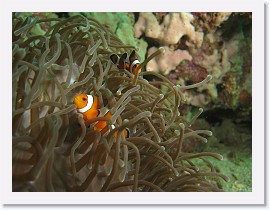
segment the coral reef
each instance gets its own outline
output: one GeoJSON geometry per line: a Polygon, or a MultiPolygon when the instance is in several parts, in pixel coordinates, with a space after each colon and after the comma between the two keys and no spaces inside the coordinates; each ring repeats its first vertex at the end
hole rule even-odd
{"type": "Polygon", "coordinates": [[[210,84],[201,88],[191,91],[186,95],[187,101],[190,104],[207,109],[219,108],[239,110],[249,116],[251,109],[251,60],[251,23],[247,16],[237,15],[233,13],[229,19],[220,26],[220,29],[212,30],[209,33],[205,32],[204,38],[200,48],[190,48],[184,45],[180,48],[187,49],[191,57],[191,60],[184,60],[176,67],[174,71],[170,71],[167,76],[169,78],[174,78],[174,81],[178,84],[185,85],[200,81],[204,79],[210,73],[213,77],[210,84]],[[233,23],[238,25],[237,29],[233,30],[233,23]]]}
{"type": "MultiPolygon", "coordinates": [[[[203,33],[195,31],[194,27],[191,23],[194,17],[189,13],[169,13],[164,16],[161,25],[153,13],[140,13],[139,19],[134,26],[135,30],[135,36],[138,38],[143,35],[152,39],[156,40],[159,44],[167,49],[164,56],[163,61],[159,61],[158,57],[147,64],[146,69],[150,71],[157,71],[162,73],[167,74],[172,70],[176,68],[179,63],[184,60],[191,60],[192,58],[186,50],[177,49],[171,46],[175,45],[177,46],[182,39],[188,37],[185,43],[188,46],[197,48],[200,47],[203,40],[203,33]],[[167,67],[164,63],[168,63],[167,67]]],[[[154,48],[150,48],[147,55],[149,55],[156,49],[154,48]]]]}
{"type": "MultiPolygon", "coordinates": [[[[201,81],[210,73],[213,77],[211,84],[197,89],[186,94],[187,101],[189,104],[207,109],[223,106],[223,108],[238,109],[242,104],[246,104],[251,96],[251,13],[221,13],[194,12],[192,13],[140,13],[134,26],[135,36],[141,40],[147,40],[148,44],[148,56],[152,54],[160,45],[166,49],[163,56],[159,56],[149,62],[146,67],[146,71],[155,71],[164,74],[169,78],[173,78],[176,83],[182,85],[186,85],[201,81]]],[[[248,106],[246,105],[246,114],[249,114],[248,106]]]]}
{"type": "Polygon", "coordinates": [[[194,17],[193,23],[196,29],[198,30],[202,30],[208,32],[212,32],[216,30],[221,24],[229,18],[232,13],[230,12],[192,12],[192,14],[194,17]]]}
{"type": "MultiPolygon", "coordinates": [[[[164,54],[155,57],[155,58],[148,62],[147,67],[147,71],[155,71],[162,72],[166,74],[166,72],[169,72],[177,66],[181,61],[186,60],[190,61],[192,58],[187,51],[183,50],[172,50],[168,47],[164,47],[165,51],[164,54]]],[[[148,51],[148,55],[150,55],[158,49],[156,47],[151,47],[148,51]]]]}
{"type": "Polygon", "coordinates": [[[206,137],[213,134],[208,130],[202,129],[194,130],[190,128],[202,112],[201,108],[189,120],[179,112],[180,104],[185,100],[184,93],[191,89],[203,86],[212,78],[208,75],[201,83],[189,85],[174,85],[166,77],[154,72],[143,72],[135,76],[127,71],[121,72],[109,59],[112,53],[120,54],[129,53],[137,47],[125,45],[113,32],[93,18],[77,15],[67,18],[52,18],[48,19],[30,18],[23,18],[15,13],[12,19],[12,33],[13,41],[12,50],[12,154],[13,162],[12,169],[13,191],[194,191],[223,191],[208,177],[217,177],[228,181],[227,176],[217,172],[207,157],[220,160],[222,156],[212,152],[189,153],[183,150],[182,146],[187,139],[191,138],[206,142],[206,137]],[[85,93],[97,96],[101,102],[102,109],[109,109],[112,115],[110,119],[104,118],[104,114],[101,109],[100,115],[94,118],[90,126],[86,127],[81,114],[76,111],[76,107],[72,102],[75,96],[80,93],[85,93]],[[94,123],[106,120],[109,125],[115,125],[104,135],[93,129],[94,123]],[[38,24],[45,23],[50,27],[44,28],[45,33],[32,34],[31,30],[38,24]],[[193,162],[197,159],[201,160],[206,167],[198,168],[193,162]],[[125,138],[122,131],[126,128],[130,128],[131,133],[130,137],[125,138]],[[143,77],[149,75],[159,80],[149,82],[143,77]],[[120,134],[116,137],[113,135],[116,131],[120,134]]]}
{"type": "Polygon", "coordinates": [[[156,16],[152,13],[140,13],[139,18],[135,25],[135,36],[140,37],[144,33],[146,37],[149,37],[158,40],[160,44],[167,45],[173,45],[178,43],[180,39],[184,36],[188,36],[190,40],[190,44],[194,44],[197,48],[201,45],[203,38],[203,32],[196,32],[193,25],[190,23],[193,19],[192,15],[188,13],[170,13],[165,15],[161,24],[157,20],[156,16]]]}

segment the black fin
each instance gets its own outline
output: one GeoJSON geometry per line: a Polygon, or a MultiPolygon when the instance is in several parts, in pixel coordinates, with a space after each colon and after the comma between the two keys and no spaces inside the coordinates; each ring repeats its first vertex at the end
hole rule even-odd
{"type": "Polygon", "coordinates": [[[117,64],[118,60],[119,60],[119,56],[115,54],[112,54],[110,57],[111,61],[115,64],[117,64]]]}
{"type": "Polygon", "coordinates": [[[132,63],[133,63],[134,60],[138,59],[136,55],[135,50],[133,50],[130,55],[129,58],[129,62],[132,63]]]}

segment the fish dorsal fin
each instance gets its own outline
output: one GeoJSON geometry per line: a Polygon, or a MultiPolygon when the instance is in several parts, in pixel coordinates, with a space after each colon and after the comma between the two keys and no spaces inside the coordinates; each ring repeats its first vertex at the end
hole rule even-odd
{"type": "Polygon", "coordinates": [[[119,56],[115,54],[112,54],[110,57],[111,61],[115,64],[118,64],[119,60],[119,56]]]}
{"type": "Polygon", "coordinates": [[[135,50],[133,50],[130,55],[129,58],[129,62],[132,63],[133,63],[134,60],[138,60],[138,59],[136,55],[135,50]]]}

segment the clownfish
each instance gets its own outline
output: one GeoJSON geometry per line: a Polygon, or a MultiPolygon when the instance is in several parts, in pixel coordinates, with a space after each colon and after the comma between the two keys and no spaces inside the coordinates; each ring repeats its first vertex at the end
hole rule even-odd
{"type": "MultiPolygon", "coordinates": [[[[120,57],[116,54],[112,54],[110,57],[111,61],[115,64],[116,64],[119,70],[123,70],[125,69],[130,72],[134,74],[136,73],[136,70],[140,63],[136,55],[135,51],[134,49],[127,60],[127,53],[122,54],[120,57]]],[[[141,69],[140,69],[138,73],[142,72],[141,71],[141,69]]]]}
{"type": "MultiPolygon", "coordinates": [[[[77,106],[77,111],[83,115],[83,118],[87,127],[91,124],[91,120],[99,115],[100,103],[98,97],[90,95],[84,94],[80,94],[76,96],[75,97],[73,103],[77,106]]],[[[94,130],[100,131],[102,133],[100,134],[105,134],[109,130],[109,126],[106,121],[98,121],[94,126],[94,130]]],[[[124,135],[127,139],[129,136],[130,132],[128,128],[127,127],[124,131],[124,135]]],[[[109,111],[103,116],[109,119],[113,116],[111,114],[109,111]]],[[[117,137],[117,131],[113,136],[117,137]]],[[[115,128],[114,124],[113,126],[112,124],[112,128],[115,128]]]]}

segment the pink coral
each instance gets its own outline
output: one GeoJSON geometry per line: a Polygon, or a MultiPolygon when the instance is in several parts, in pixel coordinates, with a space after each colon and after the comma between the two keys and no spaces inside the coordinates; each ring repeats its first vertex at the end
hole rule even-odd
{"type": "Polygon", "coordinates": [[[194,17],[189,13],[170,13],[164,16],[163,22],[160,25],[156,17],[153,13],[140,13],[139,18],[134,28],[135,32],[135,36],[138,38],[143,34],[148,37],[158,40],[160,44],[168,45],[172,44],[177,44],[180,39],[185,35],[189,36],[190,41],[198,47],[201,45],[203,38],[203,32],[196,32],[193,25],[191,23],[194,17]]]}
{"type": "Polygon", "coordinates": [[[184,79],[189,80],[193,83],[197,83],[200,82],[205,79],[208,74],[206,69],[190,61],[187,61],[183,64],[178,66],[177,69],[176,73],[177,73],[179,77],[186,78],[184,79]]]}
{"type": "MultiPolygon", "coordinates": [[[[165,49],[165,53],[161,55],[157,56],[153,60],[149,61],[146,67],[147,71],[155,71],[165,73],[163,74],[168,74],[171,70],[176,68],[176,67],[181,61],[186,60],[192,60],[192,58],[189,54],[188,51],[183,50],[179,50],[179,49],[174,51],[169,49],[168,47],[164,47],[165,49]]],[[[148,50],[148,55],[150,55],[158,49],[154,47],[153,47],[148,50]]]]}

